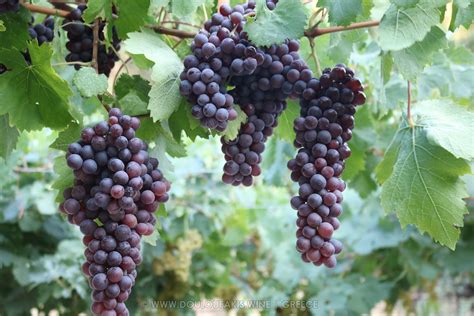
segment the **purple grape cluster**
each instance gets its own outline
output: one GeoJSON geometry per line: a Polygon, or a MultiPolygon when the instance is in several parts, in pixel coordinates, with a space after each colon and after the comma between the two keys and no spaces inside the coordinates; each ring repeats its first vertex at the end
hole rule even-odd
{"type": "MultiPolygon", "coordinates": [[[[253,176],[259,175],[261,171],[259,165],[267,138],[273,134],[273,128],[277,126],[278,117],[286,107],[286,98],[297,97],[303,93],[313,75],[298,53],[299,43],[294,40],[288,40],[283,44],[260,48],[250,42],[246,33],[242,31],[246,21],[245,16],[254,12],[256,2],[250,1],[243,5],[238,5],[233,8],[223,4],[216,13],[205,23],[204,28],[195,38],[192,45],[193,55],[187,56],[184,61],[185,69],[181,75],[180,91],[193,104],[192,113],[206,127],[215,128],[219,131],[225,130],[229,121],[237,116],[232,104],[238,104],[248,117],[248,121],[241,126],[237,138],[232,140],[221,139],[223,152],[227,161],[224,167],[223,181],[229,184],[250,186],[253,182],[253,176]],[[235,87],[230,91],[226,90],[228,85],[235,87]]],[[[275,8],[277,1],[267,1],[267,6],[271,11],[275,8]]]]}
{"type": "MultiPolygon", "coordinates": [[[[83,13],[87,7],[85,5],[81,5],[69,13],[71,14],[63,21],[63,28],[67,33],[68,40],[66,47],[70,52],[66,57],[66,62],[88,62],[92,61],[93,53],[93,29],[85,24],[82,18],[83,13]]],[[[97,61],[99,73],[104,74],[108,76],[115,63],[119,59],[116,53],[120,48],[120,41],[117,35],[115,28],[113,30],[112,43],[112,47],[107,49],[105,42],[105,37],[103,33],[106,23],[102,22],[99,28],[99,40],[97,61]]],[[[77,71],[81,66],[76,64],[74,66],[77,71]]]]}
{"type": "Polygon", "coordinates": [[[84,235],[83,242],[87,248],[84,253],[87,260],[82,267],[85,275],[89,277],[93,303],[91,309],[94,315],[130,315],[125,304],[137,277],[136,266],[141,263],[140,242],[142,235],[149,235],[153,233],[156,220],[154,213],[159,205],[167,201],[170,184],[158,168],[158,159],[148,157],[147,144],[135,136],[135,132],[139,128],[140,122],[138,118],[123,115],[119,109],[110,109],[108,122],[103,121],[90,128],[86,128],[82,131],[80,140],[69,145],[66,156],[67,164],[74,171],[74,185],[63,192],[64,200],[59,209],[67,215],[69,222],[78,226],[84,235]]]}
{"type": "Polygon", "coordinates": [[[40,46],[41,45],[46,42],[50,42],[53,40],[54,36],[54,18],[50,17],[48,17],[41,23],[39,23],[35,25],[30,24],[28,31],[29,34],[31,39],[37,39],[37,40],[40,46]]]}
{"type": "Polygon", "coordinates": [[[294,129],[296,133],[295,146],[298,150],[296,157],[288,162],[288,167],[291,171],[291,179],[299,184],[299,194],[291,199],[291,207],[298,211],[296,248],[301,254],[303,261],[312,263],[318,266],[323,264],[330,268],[336,267],[336,255],[342,251],[342,242],[332,238],[333,232],[339,228],[340,224],[338,218],[343,212],[342,203],[345,184],[340,178],[344,168],[345,160],[352,154],[347,144],[352,137],[356,107],[363,104],[366,99],[361,82],[355,77],[352,70],[340,64],[332,69],[325,69],[321,77],[310,81],[312,97],[305,97],[304,91],[301,100],[301,116],[294,121],[294,129]]]}
{"type": "Polygon", "coordinates": [[[280,45],[273,45],[262,50],[256,48],[256,54],[263,56],[263,63],[257,67],[251,75],[234,77],[230,82],[235,88],[229,92],[234,97],[235,101],[248,116],[248,121],[241,126],[237,138],[229,141],[222,137],[222,150],[225,155],[226,162],[224,168],[223,182],[229,184],[250,186],[253,182],[253,176],[258,176],[261,172],[259,165],[262,159],[260,155],[264,152],[266,139],[271,136],[278,123],[277,119],[286,107],[286,99],[291,96],[295,97],[301,94],[308,80],[312,78],[312,73],[298,55],[299,43],[293,40],[289,40],[280,45]]]}
{"type": "Polygon", "coordinates": [[[19,0],[0,0],[0,13],[18,11],[20,6],[19,0]]]}
{"type": "MultiPolygon", "coordinates": [[[[192,115],[201,121],[202,126],[224,132],[229,122],[237,118],[237,113],[233,107],[234,99],[227,91],[227,86],[232,77],[250,75],[254,73],[258,66],[264,62],[264,54],[249,43],[247,35],[243,30],[246,20],[245,15],[254,12],[255,6],[255,1],[250,1],[242,5],[237,5],[233,8],[226,4],[221,6],[218,13],[213,14],[212,18],[204,23],[204,28],[195,37],[191,46],[193,54],[188,56],[184,60],[185,68],[181,75],[180,91],[182,95],[187,97],[188,101],[192,104],[192,115]]],[[[267,2],[274,5],[274,1],[267,2]]]]}

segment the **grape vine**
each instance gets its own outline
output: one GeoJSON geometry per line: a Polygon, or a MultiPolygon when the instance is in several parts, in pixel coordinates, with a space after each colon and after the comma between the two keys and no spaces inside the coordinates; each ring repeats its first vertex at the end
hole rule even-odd
{"type": "Polygon", "coordinates": [[[93,303],[90,310],[96,315],[129,315],[125,302],[128,298],[137,275],[136,266],[141,263],[140,242],[142,235],[149,235],[153,233],[156,220],[154,213],[159,205],[167,201],[170,184],[158,168],[158,159],[149,157],[146,143],[134,135],[140,124],[139,118],[123,115],[119,109],[112,108],[109,113],[109,119],[96,124],[93,128],[86,128],[82,131],[80,140],[69,145],[66,156],[67,164],[74,172],[74,185],[64,191],[64,200],[59,209],[66,214],[70,223],[78,225],[84,235],[83,242],[87,248],[84,252],[86,260],[82,267],[84,274],[89,277],[93,303]]]}

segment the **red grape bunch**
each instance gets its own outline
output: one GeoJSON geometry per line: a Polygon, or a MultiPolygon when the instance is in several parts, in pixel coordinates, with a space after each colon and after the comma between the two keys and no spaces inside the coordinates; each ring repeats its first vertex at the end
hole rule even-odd
{"type": "MultiPolygon", "coordinates": [[[[210,20],[205,22],[204,27],[195,37],[191,46],[193,54],[188,56],[184,60],[185,68],[181,75],[180,91],[182,95],[187,97],[192,106],[192,115],[199,120],[203,126],[220,131],[225,131],[229,121],[237,119],[237,113],[233,107],[234,99],[227,91],[227,86],[232,77],[250,75],[264,62],[263,52],[258,50],[248,40],[247,35],[243,30],[246,20],[245,15],[254,12],[256,4],[253,0],[241,5],[237,5],[233,8],[226,4],[221,6],[218,13],[213,14],[210,20]]],[[[266,1],[273,5],[273,1],[266,1]]]]}
{"type": "Polygon", "coordinates": [[[294,129],[296,133],[295,146],[298,150],[296,157],[288,162],[288,167],[291,171],[291,179],[299,184],[299,193],[291,199],[291,206],[298,212],[297,227],[297,249],[302,255],[303,261],[332,268],[336,265],[336,255],[342,251],[342,243],[332,237],[333,232],[339,228],[340,223],[337,217],[341,215],[343,211],[341,203],[343,199],[342,193],[345,188],[345,183],[340,178],[345,166],[345,160],[352,154],[347,144],[351,138],[354,125],[354,115],[356,111],[356,106],[361,105],[365,102],[365,96],[361,82],[355,77],[352,70],[340,64],[332,69],[325,69],[319,80],[315,79],[311,80],[315,94],[310,98],[301,98],[301,116],[294,121],[294,129]]]}
{"type": "Polygon", "coordinates": [[[20,6],[19,0],[0,0],[0,13],[11,12],[18,11],[20,6]]]}
{"type": "MultiPolygon", "coordinates": [[[[67,33],[68,40],[66,47],[70,52],[66,57],[66,62],[88,62],[92,61],[93,53],[93,29],[85,24],[82,18],[83,12],[88,8],[84,5],[80,5],[69,14],[67,18],[63,20],[63,28],[67,33]]],[[[120,48],[120,41],[117,35],[115,28],[113,28],[112,47],[107,48],[104,42],[105,40],[104,34],[105,22],[101,22],[99,29],[99,38],[98,55],[97,60],[99,73],[104,74],[108,76],[115,63],[119,59],[116,53],[120,48]]],[[[74,66],[77,71],[81,66],[77,64],[74,66]]]]}
{"type": "Polygon", "coordinates": [[[156,220],[154,213],[159,205],[167,201],[170,184],[158,168],[158,160],[148,156],[147,144],[134,134],[141,124],[138,118],[123,115],[119,109],[114,108],[109,111],[109,121],[103,121],[90,128],[86,128],[82,131],[80,140],[69,145],[66,156],[68,166],[74,171],[74,185],[64,191],[64,200],[59,209],[67,215],[69,222],[78,226],[84,235],[83,242],[86,247],[85,252],[86,261],[82,268],[90,283],[93,303],[91,309],[94,315],[130,315],[124,303],[128,298],[137,275],[136,266],[141,263],[140,243],[142,235],[149,235],[153,233],[156,220]]]}
{"type": "Polygon", "coordinates": [[[46,42],[50,42],[53,40],[54,36],[54,18],[50,17],[48,17],[41,23],[39,23],[35,25],[30,24],[28,31],[29,34],[31,39],[37,39],[37,40],[40,46],[41,45],[46,42]]]}

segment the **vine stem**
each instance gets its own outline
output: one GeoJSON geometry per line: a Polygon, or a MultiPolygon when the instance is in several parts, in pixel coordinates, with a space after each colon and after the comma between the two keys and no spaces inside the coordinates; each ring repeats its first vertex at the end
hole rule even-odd
{"type": "MultiPolygon", "coordinates": [[[[317,27],[316,28],[305,31],[304,35],[307,37],[317,37],[326,34],[350,30],[363,28],[374,27],[379,25],[381,21],[376,20],[372,21],[358,22],[345,26],[337,26],[325,28],[321,28],[317,27]]],[[[156,32],[162,34],[169,35],[181,38],[193,38],[197,33],[174,29],[167,28],[159,25],[148,25],[147,27],[154,30],[156,32]]],[[[22,3],[22,5],[30,11],[34,12],[63,17],[67,17],[69,13],[68,11],[51,8],[44,7],[27,3],[22,3]]],[[[223,3],[227,3],[229,1],[223,0],[221,4],[223,3]]]]}
{"type": "Polygon", "coordinates": [[[192,32],[175,29],[172,29],[168,28],[158,25],[148,25],[147,27],[154,30],[156,32],[162,34],[174,36],[181,38],[193,38],[197,34],[193,32],[192,32]]]}
{"type": "Polygon", "coordinates": [[[93,41],[92,60],[92,64],[97,73],[99,72],[98,57],[99,36],[100,22],[100,18],[97,18],[94,24],[93,31],[93,41]]]}
{"type": "Polygon", "coordinates": [[[59,16],[64,18],[68,16],[69,12],[68,11],[52,8],[45,7],[32,4],[28,3],[22,3],[23,6],[27,9],[32,12],[40,13],[44,14],[49,15],[59,16]]]}
{"type": "Polygon", "coordinates": [[[310,37],[315,37],[331,33],[356,29],[365,28],[378,26],[380,23],[380,21],[376,20],[372,21],[357,22],[346,26],[337,26],[325,28],[317,28],[305,32],[305,36],[310,37]]]}
{"type": "Polygon", "coordinates": [[[408,79],[407,84],[407,117],[409,124],[410,128],[412,128],[415,126],[411,113],[411,83],[408,79]]]}

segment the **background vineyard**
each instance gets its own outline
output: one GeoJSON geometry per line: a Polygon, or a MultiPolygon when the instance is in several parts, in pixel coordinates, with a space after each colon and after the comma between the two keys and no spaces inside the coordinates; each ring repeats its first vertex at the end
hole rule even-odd
{"type": "MultiPolygon", "coordinates": [[[[301,28],[291,17],[284,26],[268,22],[254,32],[256,42],[265,40],[265,32],[290,32],[298,34],[321,19],[318,29],[367,21],[385,21],[379,27],[340,31],[301,39],[301,53],[315,73],[339,63],[351,65],[366,85],[367,103],[356,113],[356,130],[350,144],[352,153],[343,176],[349,187],[344,193],[344,213],[336,236],[346,244],[336,269],[317,268],[302,262],[294,249],[295,213],[289,206],[289,199],[298,189],[290,182],[286,162],[294,156],[292,123],[299,111],[297,102],[290,102],[265,150],[261,176],[251,188],[225,186],[221,181],[222,165],[219,136],[200,127],[190,114],[190,107],[180,95],[175,81],[183,67],[181,61],[189,52],[190,39],[169,36],[166,30],[179,30],[183,34],[197,32],[193,26],[158,22],[179,21],[199,25],[216,10],[217,0],[161,0],[125,2],[116,0],[116,5],[129,15],[117,24],[122,42],[120,60],[108,79],[97,75],[91,66],[77,71],[64,63],[66,37],[63,32],[47,45],[27,44],[26,24],[31,13],[23,7],[19,13],[0,14],[0,63],[8,64],[20,56],[17,50],[29,49],[35,68],[25,67],[25,76],[33,75],[39,82],[27,78],[24,86],[0,76],[0,240],[0,315],[26,315],[33,309],[69,315],[87,312],[90,301],[88,285],[79,268],[84,258],[80,232],[58,213],[58,192],[67,186],[70,172],[65,166],[63,149],[78,137],[81,128],[106,117],[102,103],[117,105],[130,114],[142,116],[142,137],[155,145],[152,150],[172,183],[171,197],[165,208],[160,209],[158,230],[143,246],[143,261],[128,305],[132,315],[153,315],[161,312],[150,308],[150,300],[256,299],[273,301],[276,306],[286,300],[316,300],[317,308],[294,310],[282,306],[260,312],[271,314],[355,315],[396,311],[400,313],[469,315],[473,313],[474,209],[474,181],[468,169],[474,154],[474,118],[472,104],[474,93],[474,39],[472,29],[474,3],[467,1],[414,0],[410,1],[305,1],[309,13],[325,7],[301,28]],[[419,131],[417,144],[428,149],[429,155],[423,157],[424,167],[434,174],[427,186],[438,192],[434,208],[423,205],[422,193],[410,186],[416,168],[402,165],[404,146],[411,146],[411,136],[403,132],[409,122],[407,115],[407,80],[411,82],[411,115],[419,131]],[[31,110],[28,98],[46,100],[45,116],[31,110]],[[395,12],[404,12],[414,24],[402,19],[400,26],[402,37],[394,37],[393,30],[398,21],[395,12]],[[441,210],[441,222],[450,221],[450,232],[444,233],[433,216],[434,209],[441,210]],[[45,94],[38,87],[56,88],[54,95],[45,94]],[[399,180],[398,195],[394,193],[393,177],[399,180]]],[[[231,138],[237,134],[238,124],[229,127],[226,135],[231,138]]],[[[98,7],[110,4],[108,0],[89,0],[98,7]]],[[[43,0],[32,2],[38,6],[52,7],[43,0]]],[[[100,13],[91,11],[91,22],[100,13]]],[[[184,314],[192,311],[180,309],[173,312],[184,314]]],[[[45,15],[33,13],[39,22],[45,15]]]]}

